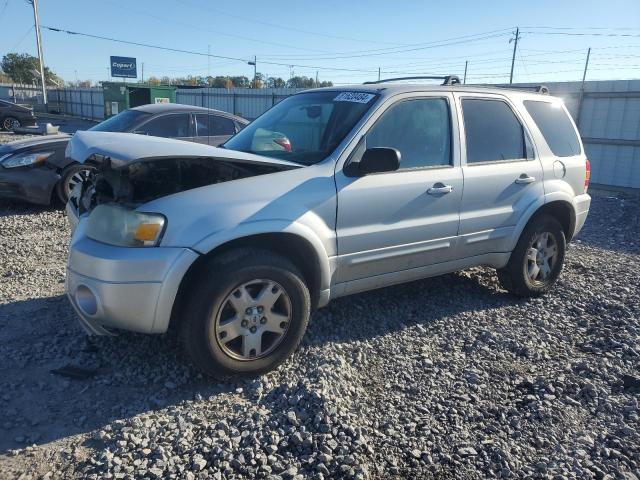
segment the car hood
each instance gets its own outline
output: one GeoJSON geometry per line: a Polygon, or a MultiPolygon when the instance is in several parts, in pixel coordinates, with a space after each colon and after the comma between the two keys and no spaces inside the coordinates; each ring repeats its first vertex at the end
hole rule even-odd
{"type": "Polygon", "coordinates": [[[51,146],[61,144],[67,142],[71,138],[70,135],[64,134],[56,134],[58,135],[42,136],[10,142],[0,146],[0,153],[3,154],[10,153],[25,149],[40,149],[40,147],[45,147],[49,145],[51,146]]]}
{"type": "Polygon", "coordinates": [[[128,133],[79,131],[70,139],[66,152],[67,157],[78,162],[83,163],[92,157],[109,158],[111,168],[118,168],[123,167],[133,162],[174,158],[208,158],[214,160],[267,165],[286,168],[294,168],[303,166],[295,163],[243,152],[235,151],[212,146],[179,140],[128,133]]]}

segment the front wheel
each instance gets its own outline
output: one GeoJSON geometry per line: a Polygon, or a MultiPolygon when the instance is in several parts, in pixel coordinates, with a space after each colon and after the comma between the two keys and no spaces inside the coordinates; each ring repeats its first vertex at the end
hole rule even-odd
{"type": "Polygon", "coordinates": [[[17,128],[21,127],[21,123],[17,118],[10,116],[8,116],[3,119],[2,124],[3,129],[7,131],[12,131],[17,128]]]}
{"type": "Polygon", "coordinates": [[[557,280],[563,267],[566,248],[566,240],[561,224],[554,218],[547,215],[540,215],[531,222],[524,230],[505,268],[498,270],[498,277],[503,287],[513,294],[525,297],[538,296],[547,292],[557,280]]]}
{"type": "Polygon", "coordinates": [[[207,260],[200,270],[194,282],[195,287],[182,313],[182,341],[186,351],[197,367],[210,376],[222,379],[233,377],[251,377],[270,371],[287,359],[296,349],[306,330],[310,314],[310,294],[299,271],[288,259],[269,251],[254,249],[233,250],[207,260]]]}
{"type": "Polygon", "coordinates": [[[56,193],[58,197],[63,204],[66,204],[74,188],[79,184],[84,182],[89,179],[94,170],[93,168],[82,164],[75,164],[75,163],[68,166],[62,171],[60,179],[56,187],[56,193]]]}

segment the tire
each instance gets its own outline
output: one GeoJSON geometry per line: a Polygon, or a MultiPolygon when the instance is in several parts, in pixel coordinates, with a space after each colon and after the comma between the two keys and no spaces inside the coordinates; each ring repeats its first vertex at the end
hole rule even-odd
{"type": "Polygon", "coordinates": [[[528,224],[521,235],[506,267],[498,270],[498,277],[502,286],[512,294],[523,297],[530,297],[539,296],[550,290],[557,280],[562,270],[564,262],[566,249],[566,240],[562,226],[555,218],[548,215],[539,215],[528,224]],[[550,255],[555,251],[555,257],[550,255]]]}
{"type": "Polygon", "coordinates": [[[2,123],[2,129],[3,129],[7,131],[12,131],[16,128],[18,128],[21,126],[21,122],[16,118],[12,116],[8,116],[3,118],[2,123]]]}
{"type": "Polygon", "coordinates": [[[81,181],[85,181],[94,169],[81,164],[74,163],[65,167],[61,173],[61,177],[56,186],[56,195],[63,204],[66,204],[69,198],[70,193],[77,182],[81,181]]]}
{"type": "Polygon", "coordinates": [[[287,259],[270,251],[250,248],[230,251],[206,260],[197,273],[193,282],[194,288],[181,313],[181,326],[180,337],[186,352],[196,366],[207,375],[222,380],[237,377],[253,377],[274,369],[288,358],[297,348],[306,330],[310,315],[310,294],[301,274],[294,264],[287,259]],[[267,298],[263,305],[257,300],[261,295],[267,298]],[[283,330],[283,334],[277,334],[274,330],[283,330]],[[272,308],[268,305],[276,297],[272,308]]]}

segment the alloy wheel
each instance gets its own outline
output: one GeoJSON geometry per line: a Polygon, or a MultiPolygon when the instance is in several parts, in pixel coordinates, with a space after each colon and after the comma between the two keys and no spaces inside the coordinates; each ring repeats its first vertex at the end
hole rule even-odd
{"type": "Polygon", "coordinates": [[[8,131],[12,131],[16,128],[19,128],[21,125],[20,121],[14,118],[10,117],[9,118],[5,118],[3,122],[3,128],[8,131]]]}
{"type": "Polygon", "coordinates": [[[558,245],[555,236],[549,232],[542,232],[535,235],[531,245],[527,251],[526,260],[526,269],[529,280],[534,284],[543,284],[549,279],[558,259],[558,245]]]}
{"type": "Polygon", "coordinates": [[[214,324],[215,339],[225,354],[237,360],[255,360],[266,356],[275,350],[284,339],[291,322],[292,312],[292,304],[289,295],[281,285],[274,281],[266,279],[256,279],[238,286],[232,290],[223,302],[221,307],[215,315],[214,324]]]}
{"type": "Polygon", "coordinates": [[[82,169],[77,171],[72,175],[68,178],[64,185],[66,198],[68,199],[76,186],[79,184],[84,183],[89,177],[91,173],[91,169],[82,169]]]}

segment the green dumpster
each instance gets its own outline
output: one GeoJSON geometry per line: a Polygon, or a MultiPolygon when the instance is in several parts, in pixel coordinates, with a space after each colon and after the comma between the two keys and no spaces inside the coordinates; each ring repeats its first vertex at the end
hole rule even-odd
{"type": "Polygon", "coordinates": [[[103,82],[104,106],[106,119],[126,109],[152,103],[175,103],[176,99],[176,87],[163,85],[135,84],[128,84],[113,82],[103,82]]]}

